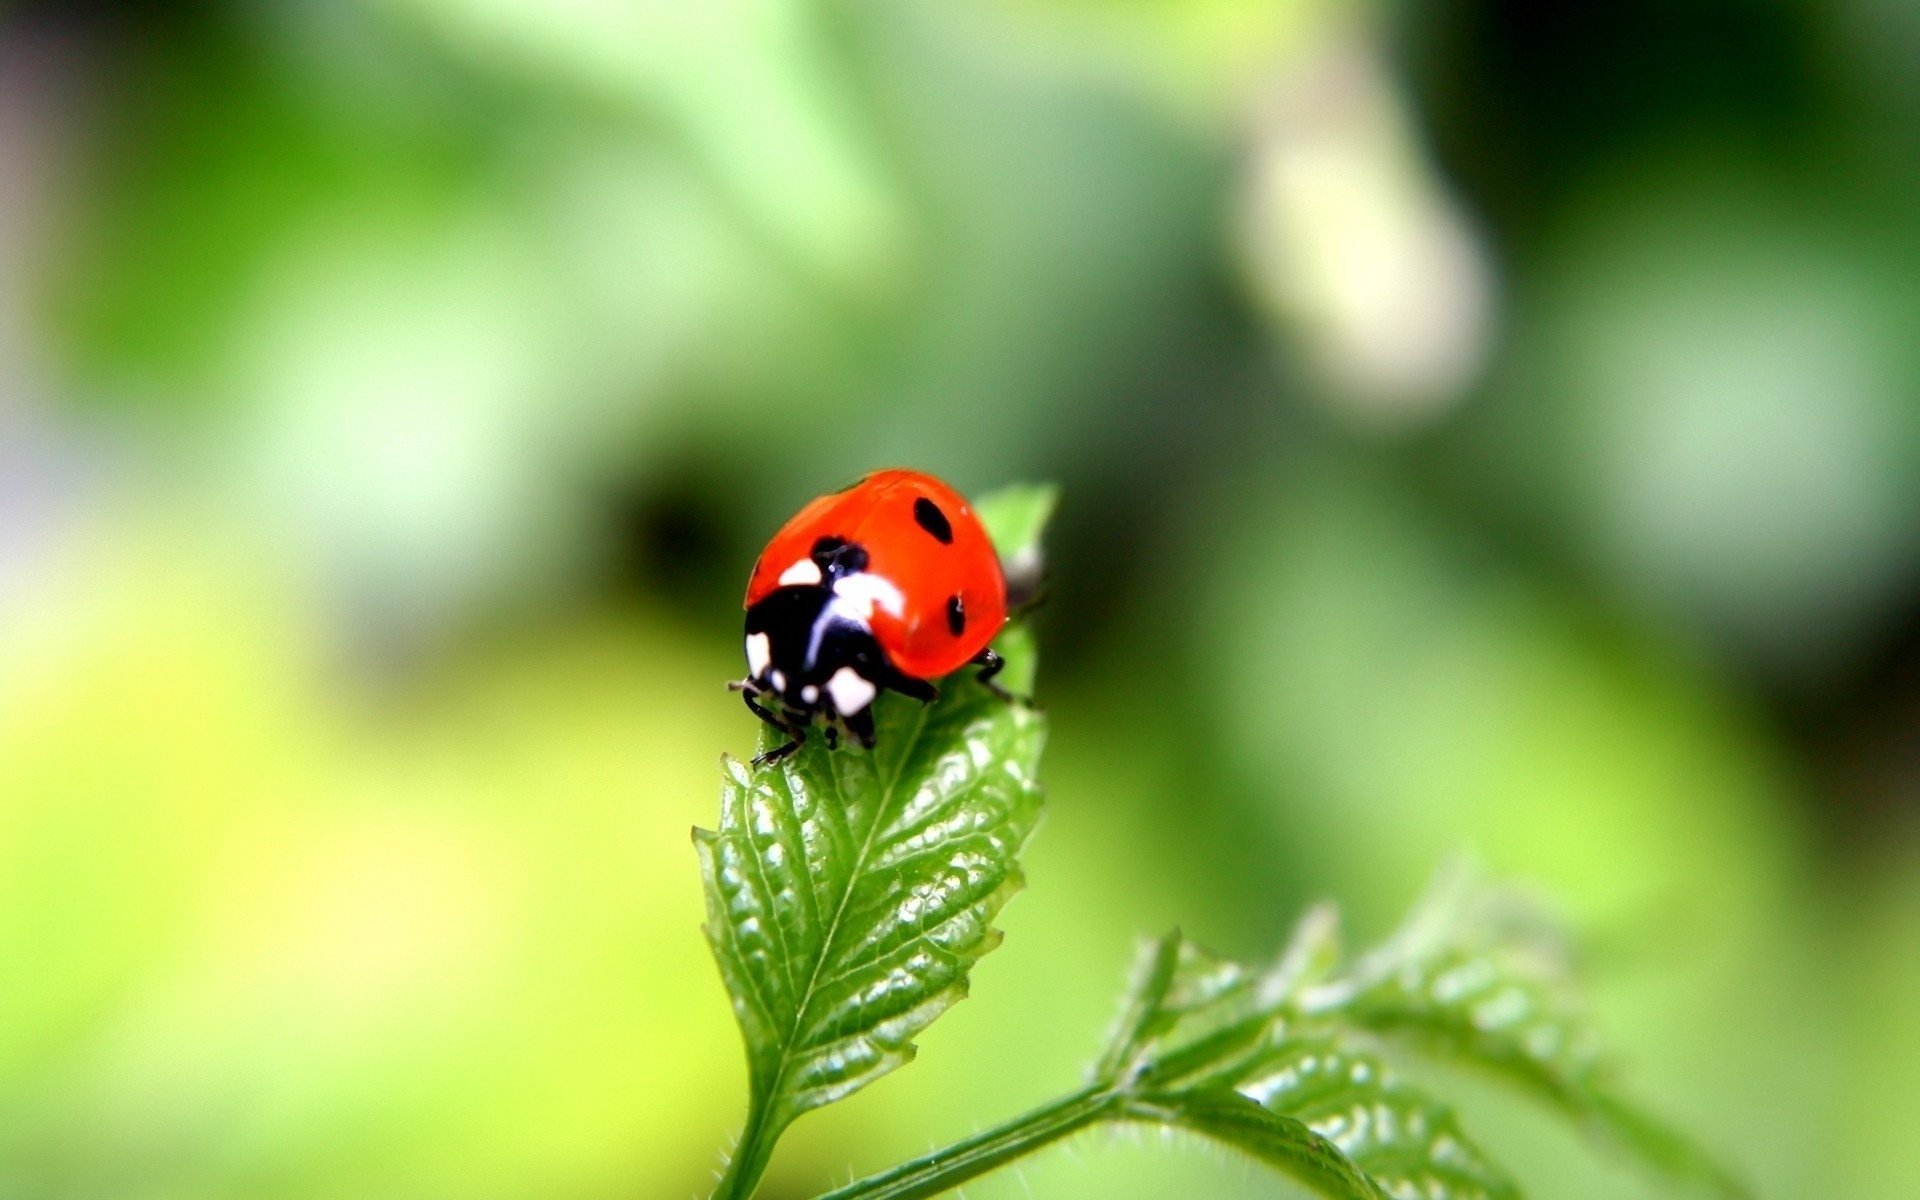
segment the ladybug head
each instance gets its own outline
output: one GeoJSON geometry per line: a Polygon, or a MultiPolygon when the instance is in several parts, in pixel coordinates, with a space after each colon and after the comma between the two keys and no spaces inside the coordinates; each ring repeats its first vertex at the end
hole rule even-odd
{"type": "Polygon", "coordinates": [[[804,719],[824,709],[844,719],[864,712],[891,673],[884,654],[850,596],[860,590],[835,580],[816,584],[794,584],[776,588],[746,611],[744,646],[750,683],[759,693],[774,695],[791,714],[804,719]]]}

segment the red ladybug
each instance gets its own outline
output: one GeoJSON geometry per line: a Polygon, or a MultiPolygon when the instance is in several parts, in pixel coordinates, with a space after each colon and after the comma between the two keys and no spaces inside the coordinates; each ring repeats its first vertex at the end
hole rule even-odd
{"type": "Polygon", "coordinates": [[[868,748],[874,742],[873,700],[885,688],[931,703],[939,694],[930,681],[972,663],[980,667],[977,678],[1004,698],[1008,695],[991,681],[1004,663],[988,646],[1007,620],[1007,589],[999,558],[985,529],[962,495],[924,472],[893,469],[873,472],[844,490],[819,497],[800,510],[772,539],[754,566],[745,597],[746,678],[732,684],[755,714],[791,739],[758,757],[755,764],[778,761],[799,749],[816,715],[824,720],[829,746],[837,744],[836,723],[868,748]]]}

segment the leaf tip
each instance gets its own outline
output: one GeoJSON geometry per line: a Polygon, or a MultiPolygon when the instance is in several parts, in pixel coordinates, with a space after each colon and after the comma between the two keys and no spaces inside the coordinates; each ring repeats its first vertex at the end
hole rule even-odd
{"type": "Polygon", "coordinates": [[[1060,492],[1058,484],[1011,484],[978,498],[973,505],[1010,573],[1017,575],[1039,564],[1041,538],[1057,505],[1060,492]]]}

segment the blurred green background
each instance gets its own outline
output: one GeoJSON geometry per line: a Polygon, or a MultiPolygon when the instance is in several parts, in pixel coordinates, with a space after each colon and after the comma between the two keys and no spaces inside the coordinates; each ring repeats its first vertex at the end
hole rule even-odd
{"type": "MultiPolygon", "coordinates": [[[[1645,1096],[1778,1197],[1910,1198],[1920,1153],[1920,70],[1920,8],[1907,0],[1434,0],[274,0],[0,3],[0,1199],[464,1200],[702,1196],[744,1111],[743,1056],[705,946],[690,826],[715,819],[720,752],[749,750],[756,724],[720,686],[738,666],[739,591],[759,543],[804,499],[876,464],[916,465],[975,492],[1021,478],[1063,483],[1041,693],[1054,721],[1049,815],[973,996],[924,1038],[920,1063],[791,1131],[764,1194],[785,1200],[946,1141],[1069,1087],[1099,1042],[1135,936],[1176,924],[1227,954],[1261,955],[1309,899],[1339,897],[1358,937],[1380,934],[1451,853],[1529,882],[1578,929],[1599,1012],[1645,1096]]],[[[1195,1147],[1097,1137],[967,1189],[974,1199],[1290,1195],[1286,1185],[1195,1147]]],[[[1469,1123],[1539,1197],[1638,1197],[1658,1189],[1524,1105],[1463,1079],[1469,1123]]]]}

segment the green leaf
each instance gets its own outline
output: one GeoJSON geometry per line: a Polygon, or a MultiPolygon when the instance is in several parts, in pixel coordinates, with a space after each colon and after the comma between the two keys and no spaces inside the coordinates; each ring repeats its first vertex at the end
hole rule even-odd
{"type": "Polygon", "coordinates": [[[1355,966],[1352,978],[1320,1001],[1337,1006],[1355,1025],[1380,1033],[1407,1037],[1432,1054],[1492,1072],[1528,1091],[1665,1174],[1735,1197],[1747,1190],[1697,1146],[1619,1095],[1615,1068],[1579,1002],[1561,946],[1537,911],[1515,892],[1444,882],[1380,951],[1355,966]]]}
{"type": "Polygon", "coordinates": [[[1057,505],[1059,492],[1056,485],[1021,484],[1003,488],[978,500],[974,507],[1003,561],[1011,565],[1040,554],[1042,535],[1057,505]]]}
{"type": "Polygon", "coordinates": [[[1284,1173],[1324,1195],[1350,1200],[1386,1200],[1386,1194],[1335,1144],[1298,1118],[1281,1115],[1230,1089],[1192,1091],[1169,1097],[1145,1097],[1122,1110],[1126,1117],[1189,1130],[1236,1149],[1284,1173]]]}
{"type": "Polygon", "coordinates": [[[1336,1015],[1307,1011],[1299,999],[1330,985],[1339,954],[1332,912],[1322,908],[1301,922],[1289,945],[1272,966],[1260,971],[1216,957],[1174,934],[1145,948],[1120,1025],[1098,1070],[1130,1099],[1126,1111],[1133,1120],[1154,1118],[1232,1144],[1326,1195],[1338,1197],[1414,1196],[1469,1200],[1505,1200],[1517,1194],[1512,1184],[1464,1135],[1450,1109],[1394,1077],[1382,1062],[1354,1042],[1350,1026],[1336,1015]]]}
{"type": "Polygon", "coordinates": [[[1306,1037],[1290,1040],[1262,1059],[1258,1075],[1242,1084],[1243,1091],[1266,1107],[1299,1119],[1334,1145],[1389,1196],[1448,1197],[1457,1200],[1510,1200],[1518,1194],[1514,1184],[1463,1134],[1451,1109],[1398,1078],[1379,1058],[1356,1048],[1351,1038],[1334,1035],[1321,1039],[1306,1037]]]}
{"type": "Polygon", "coordinates": [[[1040,798],[1033,779],[1042,737],[1040,718],[968,684],[931,707],[890,702],[873,752],[833,751],[814,741],[786,763],[760,770],[729,760],[719,831],[698,836],[709,887],[709,931],[747,1041],[756,1089],[785,1119],[840,1098],[911,1058],[913,1037],[964,993],[967,968],[997,940],[988,922],[1021,881],[1015,855],[1037,818],[1040,798]]]}
{"type": "Polygon", "coordinates": [[[1304,917],[1277,962],[1264,973],[1215,957],[1175,932],[1143,948],[1123,1019],[1096,1071],[1106,1077],[1142,1081],[1153,1087],[1232,1081],[1244,1054],[1256,1054],[1285,1018],[1284,1002],[1297,990],[1324,977],[1337,961],[1336,927],[1332,910],[1323,906],[1304,917]]]}
{"type": "MultiPolygon", "coordinates": [[[[967,992],[969,970],[1000,938],[991,920],[1022,882],[1017,853],[1037,821],[1041,804],[1036,774],[1045,728],[1039,713],[996,697],[966,674],[942,681],[942,698],[927,707],[890,693],[876,701],[876,747],[829,749],[816,737],[788,760],[761,769],[727,759],[719,829],[694,831],[706,885],[708,934],[746,1044],[751,1088],[748,1125],[720,1195],[749,1195],[781,1131],[799,1115],[849,1095],[912,1059],[915,1037],[967,992]]],[[[1014,629],[998,641],[1012,688],[1030,687],[1035,655],[1024,630],[1014,629]]],[[[1032,497],[991,510],[1032,513],[1032,497]]]]}
{"type": "Polygon", "coordinates": [[[1143,946],[1113,1034],[1086,1087],[978,1135],[836,1190],[826,1200],[917,1200],[933,1196],[1092,1124],[1114,1120],[1188,1131],[1240,1151],[1335,1200],[1516,1200],[1518,1188],[1466,1135],[1449,1107],[1399,1076],[1381,1055],[1380,1036],[1413,1032],[1461,1059],[1486,1065],[1631,1140],[1649,1161],[1731,1191],[1731,1184],[1680,1138],[1613,1099],[1591,1034],[1548,964],[1557,960],[1557,944],[1535,915],[1502,892],[1453,886],[1425,905],[1385,946],[1343,963],[1332,909],[1310,911],[1272,965],[1255,968],[1215,956],[1175,933],[1143,946]]]}

